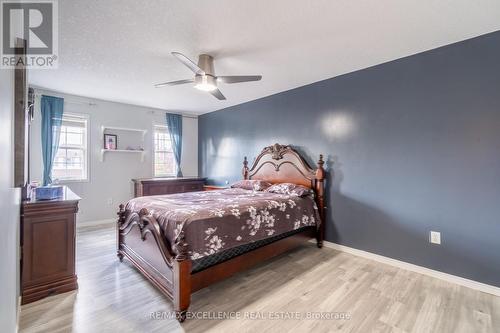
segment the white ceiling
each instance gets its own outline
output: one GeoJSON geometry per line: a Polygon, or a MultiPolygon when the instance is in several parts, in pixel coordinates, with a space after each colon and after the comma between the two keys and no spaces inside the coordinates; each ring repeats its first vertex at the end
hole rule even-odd
{"type": "Polygon", "coordinates": [[[30,74],[30,83],[44,88],[84,96],[183,112],[204,113],[255,99],[476,36],[500,29],[500,0],[379,0],[375,1],[331,0],[214,0],[210,1],[190,0],[169,1],[165,0],[59,0],[59,68],[55,70],[33,70],[30,74]],[[180,51],[197,62],[197,54],[208,53],[215,57],[215,68],[218,75],[263,74],[263,81],[219,86],[228,99],[221,101],[188,85],[155,89],[153,83],[190,78],[192,73],[171,55],[170,51],[180,51]]]}

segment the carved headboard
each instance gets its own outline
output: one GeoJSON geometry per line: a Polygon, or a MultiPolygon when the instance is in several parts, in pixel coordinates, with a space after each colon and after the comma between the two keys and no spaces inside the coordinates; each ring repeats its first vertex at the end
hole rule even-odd
{"type": "Polygon", "coordinates": [[[271,183],[280,183],[289,182],[305,186],[314,189],[317,181],[323,181],[325,176],[323,165],[323,156],[320,155],[317,169],[313,170],[297,151],[290,146],[281,145],[277,143],[269,147],[265,147],[255,160],[251,168],[249,170],[247,158],[244,159],[243,175],[244,179],[254,179],[265,180],[271,183]]]}
{"type": "MultiPolygon", "coordinates": [[[[320,154],[317,164],[317,169],[312,169],[300,154],[290,146],[281,145],[277,143],[269,147],[265,147],[255,160],[251,168],[248,168],[248,162],[246,157],[244,158],[242,174],[244,179],[253,179],[264,180],[273,183],[283,183],[287,182],[302,185],[313,189],[315,193],[315,199],[319,209],[321,219],[324,221],[325,215],[324,194],[324,188],[325,174],[323,156],[320,154]]],[[[321,234],[323,233],[324,223],[321,223],[321,234]]]]}

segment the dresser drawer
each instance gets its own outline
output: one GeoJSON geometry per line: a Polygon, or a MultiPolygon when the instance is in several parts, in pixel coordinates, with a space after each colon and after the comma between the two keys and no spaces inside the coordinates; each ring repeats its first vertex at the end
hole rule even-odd
{"type": "Polygon", "coordinates": [[[184,187],[184,192],[188,192],[201,191],[203,190],[204,182],[202,183],[198,182],[195,182],[187,184],[184,187]]]}
{"type": "Polygon", "coordinates": [[[205,178],[160,178],[156,179],[138,179],[134,180],[135,197],[143,196],[160,195],[190,192],[199,191],[203,191],[203,187],[205,183],[205,178]]]}

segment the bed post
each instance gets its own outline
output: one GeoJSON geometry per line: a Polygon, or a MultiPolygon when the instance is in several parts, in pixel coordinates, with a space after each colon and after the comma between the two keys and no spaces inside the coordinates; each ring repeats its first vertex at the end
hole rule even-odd
{"type": "Polygon", "coordinates": [[[318,248],[321,248],[323,244],[325,229],[326,219],[325,208],[326,210],[324,199],[324,187],[325,171],[323,167],[324,163],[322,154],[320,154],[319,159],[317,163],[316,178],[315,186],[317,197],[316,197],[319,213],[321,219],[321,223],[318,228],[316,237],[317,243],[318,248]]]}
{"type": "Polygon", "coordinates": [[[120,249],[120,227],[125,221],[125,216],[126,214],[123,203],[119,205],[119,210],[117,213],[118,217],[117,226],[116,240],[117,248],[117,257],[119,258],[120,262],[124,262],[123,261],[124,256],[120,249]]]}
{"type": "Polygon", "coordinates": [[[188,254],[188,250],[183,233],[173,247],[176,254],[173,264],[173,275],[174,279],[173,288],[173,296],[174,310],[176,313],[176,317],[179,322],[185,321],[191,298],[191,268],[192,264],[188,254]]]}
{"type": "Polygon", "coordinates": [[[247,180],[249,176],[249,172],[248,163],[247,157],[245,155],[243,163],[243,167],[242,171],[243,179],[247,180]]]}
{"type": "Polygon", "coordinates": [[[191,260],[184,260],[180,261],[174,260],[174,293],[173,297],[174,309],[176,313],[176,317],[179,322],[183,322],[186,318],[187,311],[189,307],[190,303],[191,293],[191,260]]]}

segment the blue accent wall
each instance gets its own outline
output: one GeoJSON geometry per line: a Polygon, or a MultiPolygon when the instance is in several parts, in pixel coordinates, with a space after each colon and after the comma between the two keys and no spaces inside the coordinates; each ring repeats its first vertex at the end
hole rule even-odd
{"type": "Polygon", "coordinates": [[[321,152],[326,156],[329,173],[326,240],[493,285],[500,286],[500,31],[465,41],[323,81],[204,115],[199,118],[199,171],[214,184],[240,179],[243,156],[248,156],[250,161],[265,147],[276,142],[296,146],[314,164],[321,152]],[[429,244],[429,230],[441,231],[442,245],[429,244]]]}

